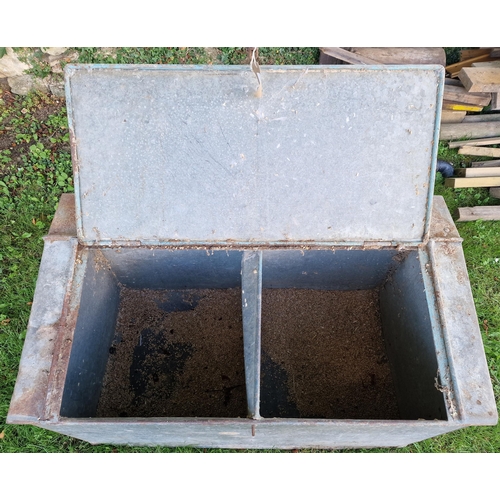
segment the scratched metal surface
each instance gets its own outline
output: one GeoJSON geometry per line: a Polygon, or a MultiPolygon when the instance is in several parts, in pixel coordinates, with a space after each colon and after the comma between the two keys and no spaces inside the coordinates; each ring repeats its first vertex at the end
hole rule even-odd
{"type": "Polygon", "coordinates": [[[37,426],[97,444],[101,443],[134,445],[139,446],[191,446],[209,448],[277,449],[312,448],[317,449],[389,447],[400,447],[464,427],[461,423],[447,423],[439,421],[398,421],[274,419],[264,420],[234,419],[230,420],[224,419],[211,420],[199,419],[133,419],[99,419],[62,419],[58,422],[39,422],[37,426]]]}
{"type": "Polygon", "coordinates": [[[255,98],[256,78],[247,66],[89,66],[66,66],[66,81],[70,129],[73,137],[78,233],[81,241],[104,243],[114,240],[139,240],[145,243],[245,243],[308,242],[420,241],[427,227],[433,179],[434,157],[443,73],[441,66],[346,67],[262,67],[263,98],[255,98]]]}

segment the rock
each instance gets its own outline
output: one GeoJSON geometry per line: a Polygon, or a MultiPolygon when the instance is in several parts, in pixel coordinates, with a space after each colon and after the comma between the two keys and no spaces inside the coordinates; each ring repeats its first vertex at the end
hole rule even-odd
{"type": "Polygon", "coordinates": [[[8,84],[7,78],[3,77],[5,78],[0,78],[0,92],[10,91],[10,87],[8,84]]]}
{"type": "Polygon", "coordinates": [[[205,47],[204,49],[206,53],[209,58],[211,64],[212,63],[217,62],[221,53],[220,50],[214,47],[205,47]]]}
{"type": "Polygon", "coordinates": [[[43,52],[52,56],[57,56],[62,54],[68,50],[68,47],[51,47],[49,48],[41,48],[42,52],[43,52]]]}
{"type": "Polygon", "coordinates": [[[69,63],[78,60],[78,54],[75,50],[71,52],[56,56],[48,56],[47,61],[51,68],[52,73],[57,73],[59,74],[64,72],[63,68],[61,64],[62,62],[69,63]]]}
{"type": "Polygon", "coordinates": [[[49,87],[52,94],[57,97],[65,97],[65,88],[64,84],[51,84],[49,87]]]}
{"type": "Polygon", "coordinates": [[[50,90],[46,81],[33,77],[33,75],[26,74],[21,76],[9,77],[8,79],[8,83],[11,89],[11,92],[18,95],[26,95],[30,92],[36,90],[46,93],[50,90]]]}
{"type": "Polygon", "coordinates": [[[6,53],[0,60],[0,78],[11,77],[17,77],[23,75],[24,71],[30,69],[31,67],[30,65],[19,60],[17,55],[12,48],[8,47],[6,49],[6,53]]]}
{"type": "Polygon", "coordinates": [[[115,47],[102,47],[101,46],[100,51],[103,55],[110,56],[114,59],[116,59],[117,55],[117,48],[115,47]]]}
{"type": "Polygon", "coordinates": [[[54,96],[59,97],[65,97],[65,88],[64,79],[55,75],[51,76],[53,77],[49,77],[48,82],[48,86],[50,91],[54,96]]]}
{"type": "Polygon", "coordinates": [[[51,72],[54,74],[60,74],[64,73],[64,69],[62,67],[60,63],[60,61],[55,62],[57,63],[51,64],[51,72]]]}

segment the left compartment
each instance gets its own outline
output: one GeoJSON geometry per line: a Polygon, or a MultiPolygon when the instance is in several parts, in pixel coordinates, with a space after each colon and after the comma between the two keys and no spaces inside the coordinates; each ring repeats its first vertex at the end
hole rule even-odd
{"type": "Polygon", "coordinates": [[[62,417],[76,418],[95,417],[210,417],[234,418],[247,416],[241,297],[241,251],[176,250],[145,248],[81,248],[77,262],[82,276],[79,312],[74,333],[60,411],[62,417]]]}

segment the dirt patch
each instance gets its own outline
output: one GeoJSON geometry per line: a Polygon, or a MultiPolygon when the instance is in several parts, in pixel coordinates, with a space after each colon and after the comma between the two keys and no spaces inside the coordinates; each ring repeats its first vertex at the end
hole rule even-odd
{"type": "MultiPolygon", "coordinates": [[[[15,172],[18,167],[25,167],[24,157],[30,158],[30,146],[40,144],[51,153],[50,159],[53,163],[56,154],[62,152],[71,152],[68,141],[62,141],[62,137],[66,134],[67,128],[62,128],[46,123],[49,116],[59,113],[65,105],[65,99],[39,94],[32,98],[37,104],[22,106],[27,102],[24,97],[15,95],[6,90],[0,89],[0,98],[11,112],[2,122],[0,129],[0,150],[10,150],[10,167],[3,169],[0,173],[4,175],[15,172]],[[54,138],[57,142],[53,143],[54,138]]],[[[50,170],[54,167],[43,167],[50,170]]],[[[37,169],[41,167],[37,165],[37,169]]]]}
{"type": "Polygon", "coordinates": [[[34,119],[43,122],[50,116],[59,112],[61,107],[65,106],[65,100],[61,98],[49,97],[46,100],[45,105],[39,107],[34,110],[33,115],[34,119]]]}
{"type": "Polygon", "coordinates": [[[176,291],[135,290],[124,288],[121,293],[121,300],[114,343],[111,348],[101,396],[97,412],[97,417],[247,417],[244,369],[241,294],[241,289],[211,289],[176,291]]]}
{"type": "MultiPolygon", "coordinates": [[[[97,417],[247,417],[244,370],[241,289],[171,291],[135,290],[124,288],[121,293],[121,301],[115,337],[110,353],[97,413],[97,417]]],[[[400,419],[390,370],[383,341],[377,290],[327,291],[284,289],[264,289],[263,293],[262,324],[261,413],[264,417],[363,419],[400,419]]]]}
{"type": "Polygon", "coordinates": [[[264,289],[262,301],[262,362],[261,414],[265,417],[285,417],[359,419],[400,419],[390,370],[383,341],[377,290],[345,291],[326,291],[287,289],[264,289]]]}
{"type": "Polygon", "coordinates": [[[0,130],[0,151],[7,149],[12,148],[13,140],[12,136],[8,134],[4,130],[0,130]]]}

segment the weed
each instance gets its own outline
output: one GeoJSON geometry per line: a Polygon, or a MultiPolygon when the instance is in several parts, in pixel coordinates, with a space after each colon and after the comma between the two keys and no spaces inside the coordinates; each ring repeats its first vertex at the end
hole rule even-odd
{"type": "Polygon", "coordinates": [[[25,48],[14,48],[20,60],[30,65],[32,67],[26,71],[26,73],[42,79],[50,75],[51,73],[51,68],[49,63],[45,59],[45,55],[40,48],[36,47],[29,47],[25,48]]]}
{"type": "MultiPolygon", "coordinates": [[[[260,47],[258,54],[258,60],[261,65],[284,65],[288,64],[301,65],[309,65],[318,64],[319,60],[319,49],[307,47],[260,47]]],[[[245,64],[249,63],[249,54],[246,47],[222,47],[218,49],[220,53],[219,57],[222,64],[245,64]]]]}
{"type": "MultiPolygon", "coordinates": [[[[120,47],[112,51],[93,48],[75,48],[79,54],[79,62],[84,63],[147,64],[249,64],[248,48],[244,47],[221,47],[208,51],[203,48],[150,47],[138,48],[120,47]]],[[[319,60],[319,49],[304,47],[264,47],[259,49],[259,63],[263,65],[300,64],[298,65],[317,64],[319,60]]]]}
{"type": "Polygon", "coordinates": [[[471,47],[466,48],[446,47],[443,49],[445,50],[446,58],[446,65],[450,65],[456,63],[460,61],[461,51],[467,49],[471,49],[471,47]]]}
{"type": "Polygon", "coordinates": [[[209,56],[203,48],[156,47],[123,47],[117,48],[111,51],[103,51],[102,49],[90,48],[78,48],[73,48],[78,51],[79,55],[78,63],[125,64],[205,64],[209,62],[209,56]]]}

